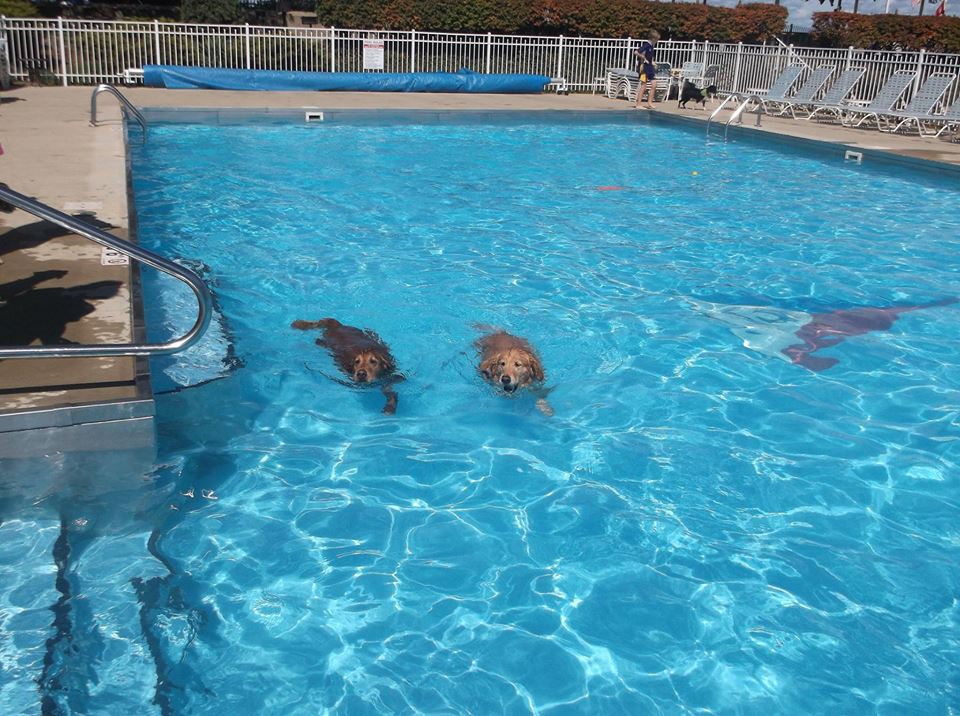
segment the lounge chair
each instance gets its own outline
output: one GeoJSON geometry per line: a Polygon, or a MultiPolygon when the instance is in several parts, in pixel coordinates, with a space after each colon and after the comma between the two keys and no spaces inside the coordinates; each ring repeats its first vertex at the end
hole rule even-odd
{"type": "Polygon", "coordinates": [[[666,100],[673,75],[672,66],[669,62],[656,62],[656,74],[655,76],[657,83],[656,89],[657,93],[662,94],[662,100],[666,100]]]}
{"type": "Polygon", "coordinates": [[[847,127],[860,127],[865,122],[873,118],[877,123],[877,128],[880,129],[880,116],[891,113],[914,81],[916,76],[915,71],[901,70],[894,73],[888,78],[872,101],[865,107],[847,107],[841,115],[841,122],[847,127]]]}
{"type": "Polygon", "coordinates": [[[720,64],[710,64],[705,69],[701,78],[700,79],[702,83],[700,88],[705,88],[717,84],[720,68],[720,64]]]}
{"type": "Polygon", "coordinates": [[[770,104],[777,105],[777,110],[773,113],[779,116],[785,115],[789,111],[792,117],[796,118],[795,110],[796,106],[806,106],[814,102],[833,73],[835,68],[828,66],[822,66],[813,71],[796,92],[787,100],[780,102],[771,100],[770,104]]]}
{"type": "MultiPolygon", "coordinates": [[[[848,97],[865,72],[864,68],[845,69],[838,78],[831,86],[820,101],[808,102],[801,105],[808,110],[807,120],[812,119],[821,112],[829,112],[834,114],[836,119],[840,118],[844,109],[848,106],[848,97]]],[[[802,106],[798,103],[791,109],[795,110],[802,106]]]]}
{"type": "Polygon", "coordinates": [[[919,134],[923,134],[923,123],[929,121],[935,121],[937,117],[933,113],[956,78],[953,73],[932,73],[914,95],[905,109],[901,111],[893,111],[881,114],[877,117],[878,127],[883,131],[898,132],[903,128],[915,123],[919,134]],[[887,127],[879,126],[882,121],[887,127]],[[892,129],[888,128],[896,121],[892,129]]]}
{"type": "Polygon", "coordinates": [[[630,76],[636,82],[638,74],[627,68],[607,68],[606,75],[606,96],[611,99],[615,99],[621,96],[629,98],[630,82],[630,76]]]}
{"type": "MultiPolygon", "coordinates": [[[[788,65],[774,81],[768,90],[761,94],[757,95],[762,106],[767,112],[767,105],[781,103],[787,101],[787,96],[793,86],[799,78],[804,68],[802,65],[788,65]]],[[[752,95],[744,93],[737,94],[741,100],[748,101],[752,95]]]]}
{"type": "Polygon", "coordinates": [[[679,97],[684,81],[689,81],[700,86],[698,80],[702,80],[704,69],[704,63],[700,62],[684,62],[678,75],[675,77],[671,74],[670,78],[666,85],[666,92],[664,99],[668,98],[673,84],[676,83],[678,88],[677,96],[679,97]]]}
{"type": "Polygon", "coordinates": [[[960,134],[956,133],[957,128],[960,127],[960,96],[943,114],[936,115],[929,120],[932,123],[938,123],[943,124],[933,136],[939,136],[944,132],[950,129],[955,129],[955,134],[952,141],[958,141],[960,134]]]}

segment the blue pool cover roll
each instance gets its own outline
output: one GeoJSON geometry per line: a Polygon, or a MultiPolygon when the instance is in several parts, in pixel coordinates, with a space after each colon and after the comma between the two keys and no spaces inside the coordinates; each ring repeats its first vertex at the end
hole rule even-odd
{"type": "Polygon", "coordinates": [[[187,89],[334,91],[489,93],[540,93],[550,81],[549,76],[529,74],[480,74],[464,68],[456,72],[410,73],[339,73],[231,69],[160,65],[144,65],[144,82],[145,86],[187,89]]]}

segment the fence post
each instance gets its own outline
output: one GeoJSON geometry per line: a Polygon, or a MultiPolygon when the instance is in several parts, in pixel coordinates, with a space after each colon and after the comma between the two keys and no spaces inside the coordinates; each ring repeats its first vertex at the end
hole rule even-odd
{"type": "Polygon", "coordinates": [[[491,58],[492,33],[488,32],[487,35],[486,51],[485,68],[485,73],[490,74],[491,58]]]}
{"type": "Polygon", "coordinates": [[[630,54],[632,43],[632,37],[628,36],[626,41],[625,52],[625,59],[623,64],[623,68],[629,69],[631,66],[630,58],[630,54]]]}
{"type": "Polygon", "coordinates": [[[62,78],[62,86],[68,86],[67,73],[67,65],[63,21],[63,17],[58,17],[58,42],[60,58],[60,66],[62,78]]]}
{"type": "Polygon", "coordinates": [[[335,27],[331,26],[330,31],[331,46],[330,53],[330,72],[336,72],[336,58],[335,54],[336,50],[335,39],[335,27]]]}
{"type": "Polygon", "coordinates": [[[743,43],[738,41],[735,63],[733,83],[732,92],[741,92],[740,83],[740,74],[742,55],[743,43]]]}
{"type": "Polygon", "coordinates": [[[250,28],[249,23],[245,23],[244,30],[245,54],[245,65],[246,69],[250,69],[251,67],[250,36],[250,28]]]}
{"type": "Polygon", "coordinates": [[[851,67],[854,48],[853,46],[849,46],[848,48],[845,66],[843,70],[849,70],[851,67]]]}
{"type": "Polygon", "coordinates": [[[154,41],[155,59],[155,63],[159,65],[162,64],[161,59],[161,51],[160,36],[159,21],[155,19],[154,22],[154,41]]]}
{"type": "Polygon", "coordinates": [[[925,61],[925,49],[920,49],[918,57],[917,68],[913,84],[912,92],[915,94],[920,86],[921,82],[922,73],[925,61]]]}
{"type": "Polygon", "coordinates": [[[414,28],[411,32],[411,41],[410,64],[410,72],[412,73],[416,72],[416,31],[414,28]]]}
{"type": "Polygon", "coordinates": [[[708,63],[708,48],[709,42],[705,40],[703,50],[703,67],[705,72],[708,63]]]}
{"type": "Polygon", "coordinates": [[[557,68],[555,77],[559,78],[563,77],[562,68],[563,63],[564,47],[564,36],[560,34],[559,38],[558,55],[557,64],[557,68]]]}

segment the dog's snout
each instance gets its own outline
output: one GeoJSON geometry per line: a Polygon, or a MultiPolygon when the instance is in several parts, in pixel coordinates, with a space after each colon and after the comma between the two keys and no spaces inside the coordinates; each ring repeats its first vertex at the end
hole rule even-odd
{"type": "Polygon", "coordinates": [[[511,382],[511,378],[510,376],[505,374],[501,376],[501,382],[505,385],[509,385],[511,382]]]}
{"type": "Polygon", "coordinates": [[[364,370],[360,370],[356,373],[358,380],[365,381],[367,378],[367,372],[364,370]]]}

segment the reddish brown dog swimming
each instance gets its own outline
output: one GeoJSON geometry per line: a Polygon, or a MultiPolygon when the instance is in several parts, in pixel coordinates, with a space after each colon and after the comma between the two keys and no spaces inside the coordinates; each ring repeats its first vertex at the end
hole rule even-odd
{"type": "Polygon", "coordinates": [[[397,406],[398,398],[392,387],[394,383],[401,381],[403,377],[396,371],[396,363],[390,352],[389,348],[373,331],[345,325],[332,318],[325,318],[318,321],[296,320],[290,326],[298,330],[323,329],[323,336],[315,341],[317,345],[327,349],[340,369],[354,382],[360,384],[379,384],[387,400],[382,412],[393,415],[397,406]]]}
{"type": "Polygon", "coordinates": [[[527,340],[512,335],[500,330],[481,337],[473,344],[479,352],[479,371],[484,380],[506,393],[511,394],[524,387],[533,388],[538,397],[537,406],[545,414],[552,416],[553,412],[546,400],[546,393],[542,388],[545,375],[542,363],[535,350],[527,340]]]}
{"type": "Polygon", "coordinates": [[[795,364],[801,365],[813,371],[822,371],[838,363],[837,358],[812,356],[811,353],[836,345],[848,337],[875,331],[889,330],[901,314],[918,310],[955,304],[958,299],[952,297],[925,304],[883,308],[867,307],[839,310],[830,313],[812,314],[810,322],[802,326],[794,333],[802,342],[787,346],[781,352],[795,364]]]}

